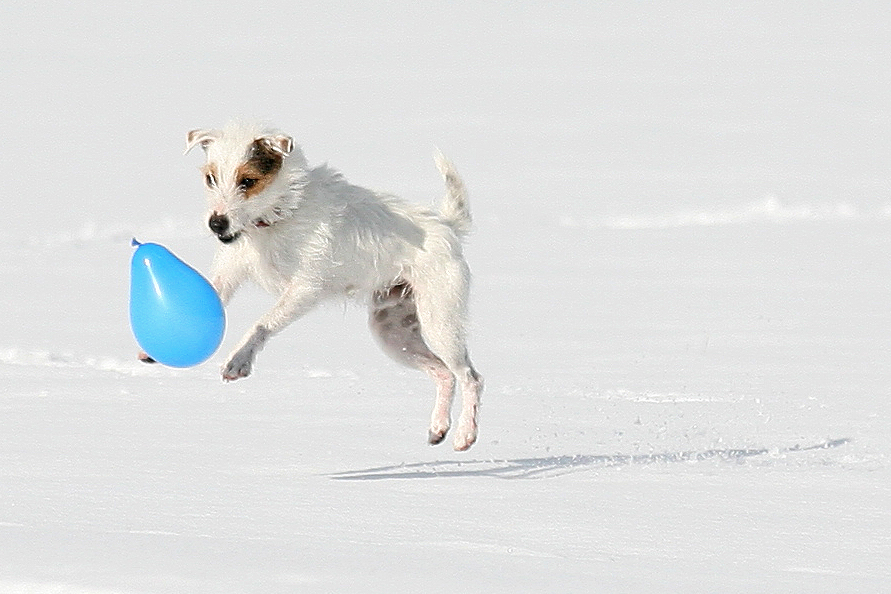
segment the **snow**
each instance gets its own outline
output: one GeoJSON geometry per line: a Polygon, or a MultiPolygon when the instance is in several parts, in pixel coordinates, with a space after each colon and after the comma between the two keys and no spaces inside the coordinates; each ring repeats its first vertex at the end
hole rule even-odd
{"type": "Polygon", "coordinates": [[[253,7],[34,2],[0,8],[0,89],[5,225],[0,254],[0,591],[13,593],[436,592],[882,592],[891,584],[891,436],[891,308],[891,123],[887,11],[877,5],[689,4],[680,7],[591,3],[260,3],[253,7]],[[389,362],[371,342],[361,310],[340,302],[313,312],[270,343],[249,379],[224,385],[217,374],[222,357],[271,299],[254,289],[235,297],[223,351],[202,366],[183,371],[139,364],[126,316],[131,238],[160,242],[203,271],[216,246],[205,229],[196,156],[182,157],[186,130],[219,124],[234,115],[268,118],[295,135],[312,163],[328,161],[353,181],[428,203],[443,192],[431,159],[436,145],[457,163],[470,188],[477,227],[466,248],[474,274],[471,351],[487,382],[479,443],[463,455],[424,443],[433,390],[427,378],[389,362]]]}

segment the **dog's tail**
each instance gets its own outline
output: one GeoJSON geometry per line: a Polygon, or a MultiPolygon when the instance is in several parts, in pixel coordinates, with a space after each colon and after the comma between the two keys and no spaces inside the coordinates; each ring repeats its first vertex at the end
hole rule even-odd
{"type": "Polygon", "coordinates": [[[440,212],[443,219],[454,231],[461,238],[470,233],[472,225],[472,218],[470,212],[467,193],[464,183],[453,164],[441,153],[437,150],[434,156],[437,167],[445,182],[446,192],[440,207],[440,212]]]}

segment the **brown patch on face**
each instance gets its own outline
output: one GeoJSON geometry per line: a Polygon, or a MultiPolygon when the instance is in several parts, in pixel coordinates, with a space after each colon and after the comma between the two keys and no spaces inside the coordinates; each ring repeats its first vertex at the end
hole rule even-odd
{"type": "Polygon", "coordinates": [[[239,190],[243,192],[245,199],[260,194],[274,179],[282,167],[283,156],[274,150],[263,140],[255,140],[251,147],[248,160],[237,169],[235,182],[239,190]]]}
{"type": "Polygon", "coordinates": [[[207,163],[200,169],[204,175],[204,182],[206,187],[211,188],[215,188],[219,182],[219,176],[216,166],[209,163],[207,163]]]}

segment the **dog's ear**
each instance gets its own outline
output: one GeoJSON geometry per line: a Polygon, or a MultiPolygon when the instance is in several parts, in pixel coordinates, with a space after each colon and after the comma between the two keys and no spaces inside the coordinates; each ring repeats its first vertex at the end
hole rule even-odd
{"type": "Polygon", "coordinates": [[[187,134],[187,142],[184,155],[193,149],[196,144],[200,144],[202,149],[206,150],[210,143],[211,143],[219,138],[219,132],[214,130],[194,129],[187,134]]]}
{"type": "Polygon", "coordinates": [[[269,148],[283,157],[286,156],[292,152],[294,148],[294,142],[292,137],[282,134],[275,135],[266,135],[256,138],[254,142],[259,142],[269,147],[269,148]]]}

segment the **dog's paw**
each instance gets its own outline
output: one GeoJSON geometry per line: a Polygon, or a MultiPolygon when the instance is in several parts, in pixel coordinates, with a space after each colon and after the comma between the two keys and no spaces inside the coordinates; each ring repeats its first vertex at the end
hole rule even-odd
{"type": "Polygon", "coordinates": [[[151,357],[146,353],[144,351],[140,351],[137,355],[137,359],[141,362],[149,364],[156,363],[156,360],[151,357]]]}
{"type": "Polygon", "coordinates": [[[457,429],[454,436],[453,447],[455,451],[465,451],[471,447],[475,442],[477,438],[477,427],[475,423],[472,423],[467,425],[461,424],[457,429]]]}
{"type": "Polygon", "coordinates": [[[222,379],[227,382],[234,381],[238,379],[248,377],[252,370],[252,358],[238,351],[223,367],[222,370],[222,379]]]}
{"type": "Polygon", "coordinates": [[[431,427],[428,431],[428,443],[431,445],[436,445],[442,442],[444,439],[448,430],[448,426],[442,429],[435,429],[431,427]]]}

